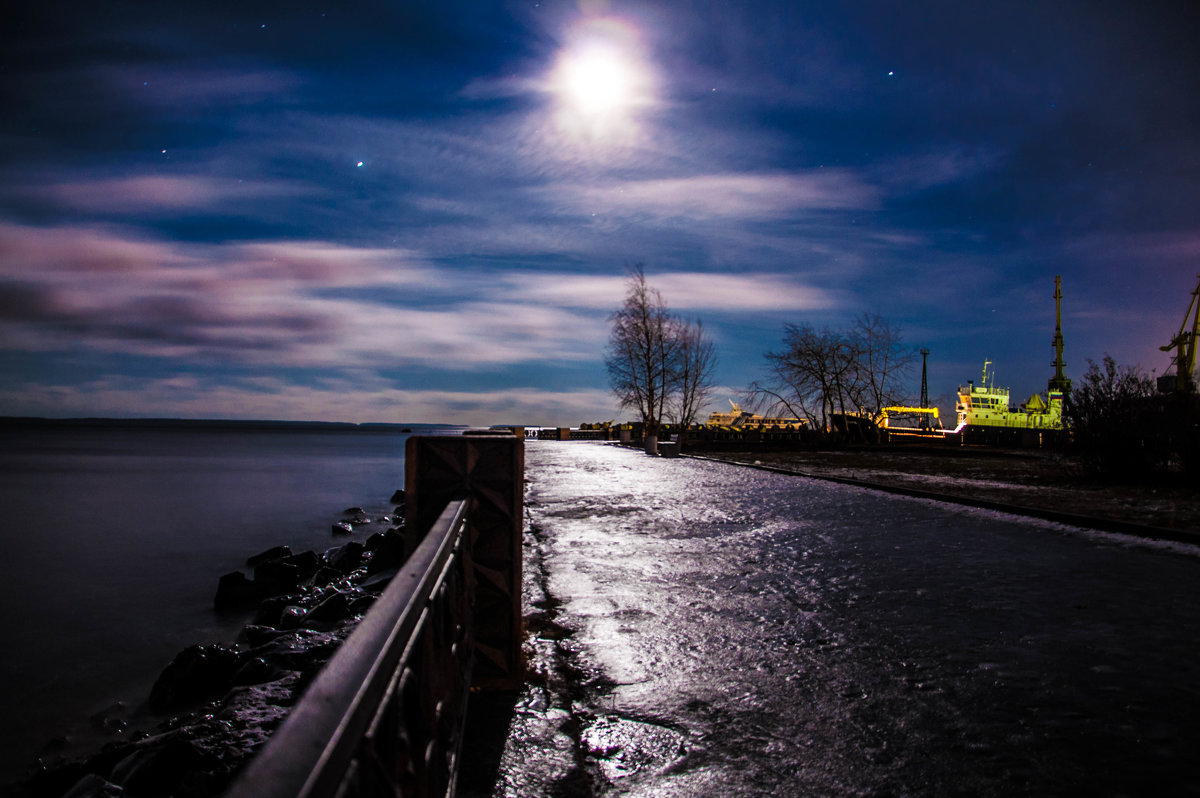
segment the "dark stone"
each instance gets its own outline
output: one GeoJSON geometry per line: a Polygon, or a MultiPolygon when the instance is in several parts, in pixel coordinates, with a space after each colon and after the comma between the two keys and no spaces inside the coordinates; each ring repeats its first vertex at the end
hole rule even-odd
{"type": "Polygon", "coordinates": [[[390,531],[373,535],[368,541],[368,547],[374,552],[368,566],[368,573],[374,574],[384,570],[398,567],[404,563],[410,552],[407,546],[403,535],[397,532],[390,531]]]}
{"type": "Polygon", "coordinates": [[[353,527],[350,523],[344,522],[337,522],[332,525],[331,530],[332,534],[337,535],[348,535],[353,533],[353,527]]]}
{"type": "Polygon", "coordinates": [[[261,656],[269,662],[283,669],[301,672],[315,671],[335,653],[344,636],[334,632],[303,629],[296,629],[283,634],[253,652],[253,656],[261,656]]]}
{"type": "Polygon", "coordinates": [[[194,645],[184,649],[160,675],[152,688],[148,702],[152,711],[159,712],[170,711],[219,696],[228,690],[233,675],[240,665],[240,657],[237,652],[223,646],[215,645],[194,645]]]}
{"type": "Polygon", "coordinates": [[[247,646],[254,647],[262,646],[275,640],[285,633],[272,626],[268,626],[256,624],[247,624],[241,631],[238,637],[239,642],[246,644],[247,646]]]}
{"type": "Polygon", "coordinates": [[[232,678],[232,685],[236,687],[267,683],[278,679],[283,675],[282,671],[261,657],[251,657],[236,671],[232,678]]]}
{"type": "Polygon", "coordinates": [[[326,566],[322,566],[312,578],[309,583],[314,586],[320,586],[328,584],[342,578],[343,574],[339,571],[332,567],[326,566]]]}
{"type": "Polygon", "coordinates": [[[254,570],[254,584],[259,587],[266,595],[276,595],[294,591],[299,585],[302,580],[300,567],[281,561],[271,561],[262,564],[254,570]]]}
{"type": "Polygon", "coordinates": [[[252,622],[255,626],[280,628],[280,620],[284,611],[288,606],[295,605],[300,601],[300,596],[295,594],[273,596],[263,600],[258,606],[252,622]]]}
{"type": "Polygon", "coordinates": [[[366,514],[365,510],[360,507],[351,507],[343,510],[343,515],[348,516],[361,516],[366,514]]]}
{"type": "Polygon", "coordinates": [[[282,611],[278,623],[278,627],[282,630],[294,630],[303,627],[306,620],[308,611],[303,607],[296,605],[287,605],[282,611]]]}
{"type": "Polygon", "coordinates": [[[325,558],[328,565],[342,574],[347,574],[357,568],[361,563],[365,547],[359,542],[351,541],[342,546],[326,551],[325,558]]]}
{"type": "Polygon", "coordinates": [[[200,748],[196,743],[181,736],[177,736],[161,746],[146,747],[131,754],[115,766],[110,777],[131,795],[166,795],[180,794],[183,781],[190,775],[218,769],[219,761],[216,757],[200,748]]]}
{"type": "Polygon", "coordinates": [[[277,546],[250,557],[246,560],[246,566],[250,568],[254,568],[266,562],[283,559],[292,556],[291,548],[285,545],[283,546],[277,546]]]}
{"type": "Polygon", "coordinates": [[[81,779],[67,792],[63,794],[61,798],[120,798],[124,793],[123,788],[110,782],[98,774],[90,773],[81,779]]]}
{"type": "Polygon", "coordinates": [[[346,593],[337,590],[333,590],[308,612],[304,619],[306,624],[311,622],[324,623],[332,623],[347,619],[350,615],[349,609],[350,601],[346,593]]]}
{"type": "Polygon", "coordinates": [[[300,572],[300,581],[303,582],[310,580],[318,571],[322,564],[321,556],[312,551],[305,551],[287,558],[282,561],[286,564],[296,566],[300,572]]]}
{"type": "Polygon", "coordinates": [[[214,598],[214,606],[216,610],[222,611],[250,608],[267,595],[260,585],[255,584],[240,571],[236,571],[225,574],[220,578],[218,588],[214,598]]]}
{"type": "Polygon", "coordinates": [[[402,505],[394,507],[392,516],[396,523],[401,524],[404,522],[405,511],[405,507],[402,505]]]}
{"type": "Polygon", "coordinates": [[[406,495],[404,489],[398,489],[393,494],[390,500],[390,503],[400,505],[404,505],[406,502],[406,495]]]}

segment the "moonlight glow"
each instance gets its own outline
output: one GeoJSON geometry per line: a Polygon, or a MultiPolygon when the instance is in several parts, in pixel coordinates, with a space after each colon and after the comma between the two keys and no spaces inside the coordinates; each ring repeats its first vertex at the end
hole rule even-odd
{"type": "Polygon", "coordinates": [[[617,111],[632,102],[634,89],[633,78],[628,67],[622,63],[621,54],[614,49],[597,46],[593,46],[579,53],[567,56],[562,66],[562,87],[566,100],[583,113],[591,115],[617,111]]]}
{"type": "Polygon", "coordinates": [[[558,129],[577,141],[593,145],[602,140],[609,144],[631,140],[637,136],[638,112],[654,104],[652,73],[645,59],[637,30],[631,24],[612,18],[594,18],[581,23],[567,35],[551,75],[550,88],[556,98],[558,129]]]}

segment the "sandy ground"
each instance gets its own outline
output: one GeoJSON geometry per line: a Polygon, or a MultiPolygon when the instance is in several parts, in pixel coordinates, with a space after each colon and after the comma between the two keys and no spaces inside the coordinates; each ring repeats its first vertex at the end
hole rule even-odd
{"type": "Polygon", "coordinates": [[[1058,453],[1033,450],[877,448],[830,451],[769,452],[761,451],[704,452],[704,456],[786,469],[815,476],[847,478],[932,491],[951,496],[964,496],[1036,508],[1044,508],[1096,518],[1108,518],[1155,527],[1200,533],[1200,490],[1190,486],[1149,482],[1134,485],[1105,483],[1088,477],[1075,460],[1058,453]]]}

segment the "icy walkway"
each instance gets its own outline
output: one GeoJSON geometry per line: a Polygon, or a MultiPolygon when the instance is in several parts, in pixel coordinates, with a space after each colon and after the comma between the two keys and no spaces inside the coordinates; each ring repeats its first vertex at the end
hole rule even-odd
{"type": "Polygon", "coordinates": [[[891,795],[1200,795],[1200,772],[1193,766],[1200,746],[1200,548],[1148,543],[982,511],[706,461],[653,458],[632,450],[604,444],[532,442],[527,446],[526,603],[532,674],[508,729],[494,795],[800,796],[891,795]]]}

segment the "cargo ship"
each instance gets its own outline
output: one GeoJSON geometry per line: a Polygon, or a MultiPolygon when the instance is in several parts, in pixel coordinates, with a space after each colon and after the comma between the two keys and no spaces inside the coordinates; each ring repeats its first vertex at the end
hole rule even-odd
{"type": "Polygon", "coordinates": [[[981,381],[978,386],[969,380],[967,387],[958,387],[956,407],[957,426],[954,432],[962,435],[963,442],[1003,442],[1018,438],[1023,445],[1041,445],[1048,434],[1053,435],[1063,430],[1063,406],[1065,397],[1070,390],[1071,382],[1064,374],[1063,349],[1063,338],[1061,330],[1061,277],[1055,276],[1056,326],[1053,344],[1056,354],[1054,363],[1055,373],[1048,381],[1047,395],[1034,394],[1022,405],[1015,407],[1011,406],[1009,389],[998,387],[995,382],[994,371],[988,371],[993,362],[985,359],[981,381]]]}
{"type": "Polygon", "coordinates": [[[1046,400],[1039,394],[1034,394],[1022,405],[1014,408],[1010,403],[1010,390],[995,385],[994,370],[988,371],[993,362],[985,360],[980,384],[969,381],[967,387],[958,387],[956,408],[958,423],[955,432],[961,433],[968,429],[981,428],[1046,431],[1062,429],[1063,390],[1050,389],[1046,400]]]}
{"type": "Polygon", "coordinates": [[[790,429],[800,429],[807,423],[800,419],[792,417],[767,417],[741,409],[739,404],[729,400],[732,409],[727,412],[713,412],[707,420],[706,425],[710,427],[729,429],[742,429],[762,427],[768,427],[790,429]]]}

